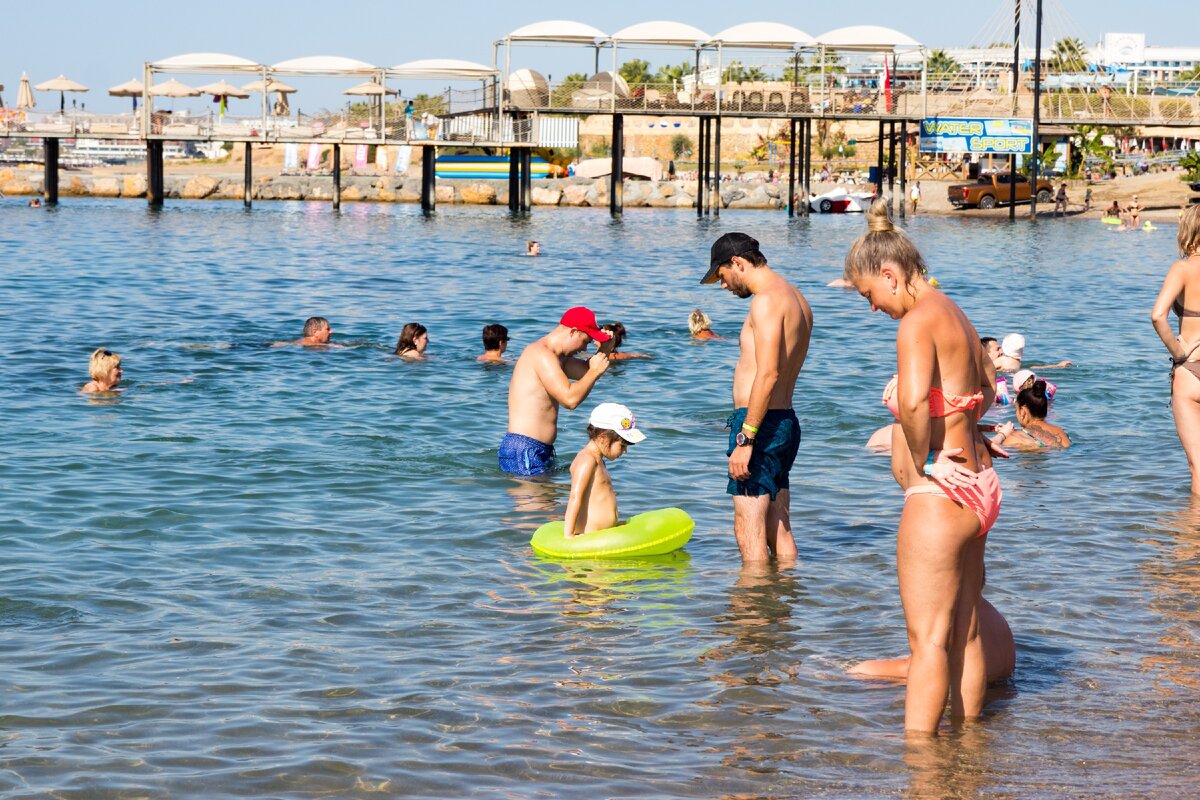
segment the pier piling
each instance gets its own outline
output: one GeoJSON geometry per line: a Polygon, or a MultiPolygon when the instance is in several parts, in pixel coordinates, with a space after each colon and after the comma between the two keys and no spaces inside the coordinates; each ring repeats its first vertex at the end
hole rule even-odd
{"type": "Polygon", "coordinates": [[[884,179],[883,175],[884,149],[884,121],[881,119],[878,123],[878,135],[877,152],[876,195],[877,199],[883,197],[884,179]]]}
{"type": "Polygon", "coordinates": [[[811,195],[812,129],[812,119],[806,119],[802,121],[801,140],[801,150],[800,154],[801,160],[802,189],[803,199],[801,205],[801,213],[805,216],[812,214],[808,199],[811,195]]]}
{"type": "Polygon", "coordinates": [[[797,119],[790,117],[789,122],[788,188],[787,209],[789,218],[795,217],[796,195],[797,119]]]}
{"type": "Polygon", "coordinates": [[[147,195],[148,205],[155,207],[162,206],[164,199],[163,195],[164,187],[163,162],[163,140],[148,140],[146,144],[147,170],[147,195]]]}
{"type": "Polygon", "coordinates": [[[59,138],[47,137],[44,141],[44,178],[43,197],[46,205],[56,205],[58,201],[59,188],[58,179],[59,154],[60,144],[59,138]]]}
{"type": "Polygon", "coordinates": [[[340,158],[340,144],[333,144],[332,159],[333,192],[332,203],[333,209],[340,209],[341,197],[341,181],[340,158]]]}
{"type": "Polygon", "coordinates": [[[520,168],[521,166],[519,150],[515,148],[509,148],[508,201],[508,205],[510,213],[517,213],[520,209],[520,202],[519,198],[520,188],[520,168]]]}
{"type": "Polygon", "coordinates": [[[252,155],[251,142],[245,142],[244,153],[245,160],[244,169],[244,185],[243,200],[245,209],[251,208],[252,200],[252,155]]]}
{"type": "Polygon", "coordinates": [[[610,192],[610,213],[613,218],[620,218],[623,213],[623,153],[624,147],[623,124],[624,116],[620,114],[613,114],[612,121],[610,192]]]}
{"type": "Polygon", "coordinates": [[[896,162],[896,138],[895,133],[896,125],[895,121],[888,122],[888,169],[887,171],[888,201],[889,212],[895,212],[895,194],[896,162]]]}
{"type": "MultiPolygon", "coordinates": [[[[521,205],[521,212],[525,214],[530,213],[532,204],[532,149],[524,148],[520,151],[521,159],[520,193],[521,205]]],[[[431,178],[431,184],[436,183],[431,178]]],[[[432,156],[431,158],[431,169],[432,167],[432,156]]]]}
{"type": "Polygon", "coordinates": [[[721,119],[719,115],[715,118],[714,153],[714,184],[713,193],[710,202],[715,217],[720,217],[721,199],[721,119]]]}
{"type": "Polygon", "coordinates": [[[427,214],[433,212],[436,206],[435,148],[431,146],[422,146],[421,198],[421,207],[423,212],[427,214]]]}
{"type": "Polygon", "coordinates": [[[907,194],[906,183],[907,161],[907,119],[901,123],[901,129],[899,145],[900,149],[899,164],[899,182],[900,186],[899,213],[900,218],[906,218],[906,206],[907,194]]]}

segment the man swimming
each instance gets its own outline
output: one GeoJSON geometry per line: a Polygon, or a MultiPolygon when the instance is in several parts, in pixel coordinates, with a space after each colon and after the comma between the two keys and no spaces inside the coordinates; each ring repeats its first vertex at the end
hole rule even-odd
{"type": "Polygon", "coordinates": [[[722,287],[739,297],[753,299],[739,338],[740,354],[733,379],[734,414],[729,418],[730,433],[727,493],[734,496],[734,532],[744,561],[766,561],[772,555],[784,561],[796,558],[796,548],[790,524],[789,473],[799,448],[801,429],[793,408],[794,387],[807,353],[813,322],[811,308],[802,293],[769,267],[755,239],[743,233],[727,233],[711,247],[710,268],[700,282],[705,285],[719,281],[722,287]]]}
{"type": "Polygon", "coordinates": [[[309,318],[305,321],[301,338],[295,341],[294,344],[304,346],[319,346],[328,344],[332,333],[331,326],[327,318],[315,316],[309,318]]]}
{"type": "Polygon", "coordinates": [[[573,356],[587,347],[590,341],[606,342],[610,337],[598,327],[594,313],[585,307],[574,307],[567,311],[553,330],[525,348],[514,366],[509,389],[509,420],[507,432],[499,445],[498,460],[502,471],[521,476],[535,476],[545,474],[553,467],[559,405],[573,410],[585,400],[597,380],[608,368],[610,361],[606,353],[596,353],[586,361],[573,356]]]}

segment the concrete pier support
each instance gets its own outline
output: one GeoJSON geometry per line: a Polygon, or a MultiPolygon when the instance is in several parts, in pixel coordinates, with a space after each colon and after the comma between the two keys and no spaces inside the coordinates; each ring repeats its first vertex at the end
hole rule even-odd
{"type": "Polygon", "coordinates": [[[421,207],[424,214],[432,213],[436,208],[436,197],[435,148],[431,146],[422,146],[421,198],[421,207]]]}
{"type": "Polygon", "coordinates": [[[252,160],[252,146],[250,142],[245,142],[244,153],[245,162],[244,167],[244,185],[243,200],[245,209],[251,208],[252,202],[252,181],[253,177],[252,160]]]}
{"type": "Polygon", "coordinates": [[[797,119],[790,117],[789,122],[788,192],[787,199],[787,210],[789,218],[795,217],[797,201],[796,182],[797,134],[797,119]]]}
{"type": "Polygon", "coordinates": [[[333,186],[332,207],[335,209],[340,209],[341,199],[340,145],[335,143],[332,152],[332,166],[333,186]]]}
{"type": "Polygon", "coordinates": [[[59,186],[58,180],[60,139],[48,137],[43,140],[44,144],[44,176],[43,197],[45,205],[54,205],[58,204],[59,186]]]}
{"type": "Polygon", "coordinates": [[[812,150],[812,119],[805,119],[802,124],[802,130],[800,156],[802,167],[802,192],[803,198],[801,203],[802,215],[807,216],[812,212],[808,199],[811,194],[812,150]]]}
{"type": "Polygon", "coordinates": [[[520,209],[520,200],[519,196],[520,190],[521,159],[519,150],[510,147],[509,154],[508,199],[508,206],[511,213],[517,213],[520,209]]]}
{"type": "Polygon", "coordinates": [[[906,174],[907,172],[907,120],[901,122],[899,148],[899,183],[900,187],[899,208],[899,214],[900,218],[906,218],[907,182],[906,174]]]}
{"type": "Polygon", "coordinates": [[[614,114],[612,118],[611,166],[610,185],[610,213],[613,218],[620,218],[623,214],[623,163],[624,147],[623,124],[624,116],[620,114],[614,114]]]}
{"type": "Polygon", "coordinates": [[[149,140],[146,144],[147,170],[147,197],[148,205],[156,207],[163,205],[164,197],[163,150],[163,140],[149,140]]]}
{"type": "Polygon", "coordinates": [[[524,147],[521,151],[521,173],[520,188],[521,212],[527,214],[531,211],[532,203],[532,150],[524,147]]]}
{"type": "Polygon", "coordinates": [[[701,115],[698,119],[697,166],[697,183],[696,200],[697,218],[702,218],[704,214],[706,145],[707,135],[706,118],[701,115]]]}

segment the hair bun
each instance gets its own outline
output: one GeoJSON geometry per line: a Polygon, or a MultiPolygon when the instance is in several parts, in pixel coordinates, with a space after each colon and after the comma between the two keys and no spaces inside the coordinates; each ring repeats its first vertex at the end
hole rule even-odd
{"type": "Polygon", "coordinates": [[[882,199],[877,199],[871,205],[867,213],[868,229],[869,233],[885,233],[893,231],[895,229],[888,212],[887,203],[882,199]]]}
{"type": "Polygon", "coordinates": [[[1044,379],[1038,378],[1034,382],[1030,389],[1035,396],[1043,397],[1043,398],[1047,397],[1047,383],[1044,379]]]}

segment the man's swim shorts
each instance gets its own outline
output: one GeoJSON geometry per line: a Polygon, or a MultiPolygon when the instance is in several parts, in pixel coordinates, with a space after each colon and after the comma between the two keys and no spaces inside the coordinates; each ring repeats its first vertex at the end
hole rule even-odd
{"type": "Polygon", "coordinates": [[[521,476],[537,476],[547,473],[554,467],[555,451],[553,446],[523,435],[509,432],[505,435],[500,444],[498,452],[499,467],[505,472],[521,476]]]}
{"type": "MultiPolygon", "coordinates": [[[[773,502],[779,490],[789,489],[789,473],[797,455],[801,439],[801,427],[793,409],[770,409],[759,424],[749,464],[750,478],[737,482],[730,477],[726,492],[731,495],[759,496],[767,493],[773,502]]],[[[731,428],[727,456],[732,454],[736,447],[735,436],[741,430],[747,414],[747,408],[738,408],[729,418],[727,426],[731,428]]]]}

